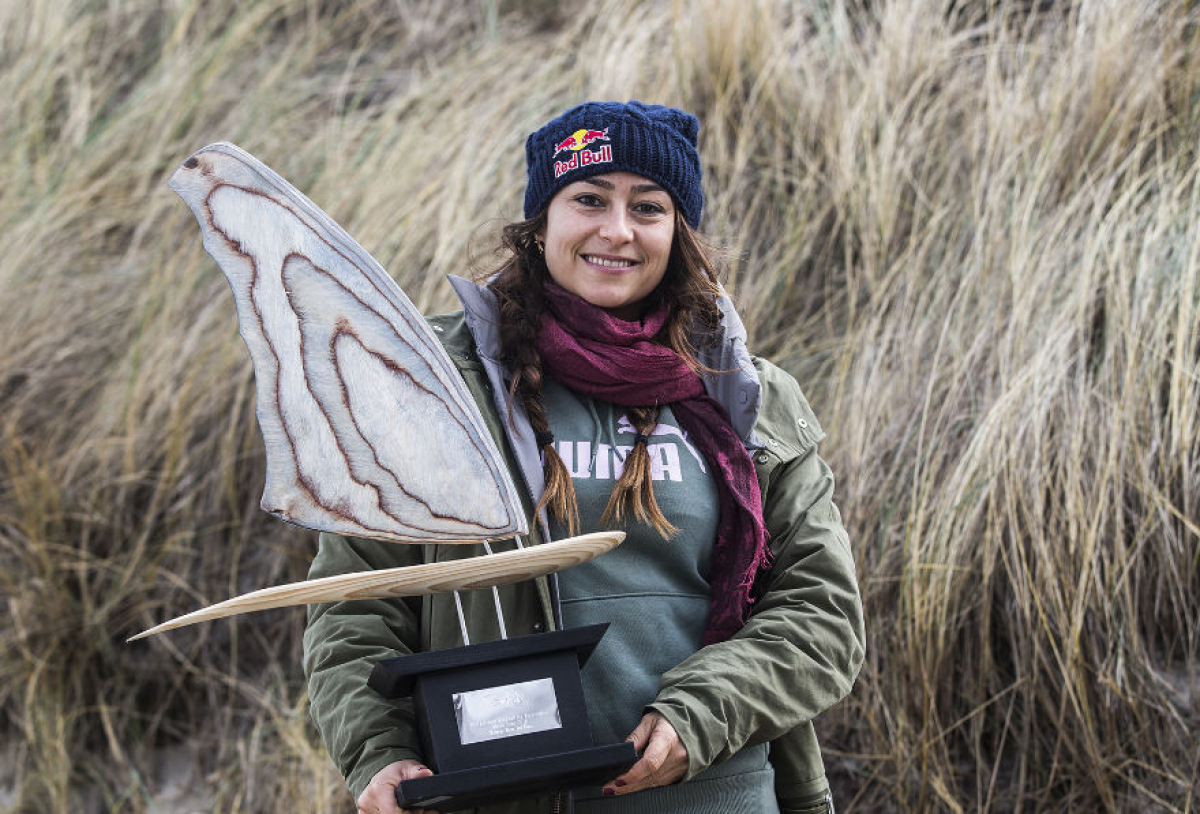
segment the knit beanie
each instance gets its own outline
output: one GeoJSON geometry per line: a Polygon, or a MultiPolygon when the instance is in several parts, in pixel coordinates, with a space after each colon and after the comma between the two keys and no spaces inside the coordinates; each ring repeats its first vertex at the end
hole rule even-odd
{"type": "Polygon", "coordinates": [[[542,211],[559,189],[581,179],[610,172],[627,171],[654,181],[671,194],[685,221],[694,228],[698,227],[703,207],[700,164],[697,149],[699,122],[695,116],[679,109],[635,101],[623,102],[587,102],[572,108],[531,134],[526,141],[527,177],[524,211],[527,220],[542,211]]]}

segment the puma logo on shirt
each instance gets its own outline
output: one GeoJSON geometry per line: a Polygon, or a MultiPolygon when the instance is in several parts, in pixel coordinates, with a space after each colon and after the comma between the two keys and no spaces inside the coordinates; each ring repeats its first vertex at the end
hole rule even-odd
{"type": "MultiPolygon", "coordinates": [[[[572,441],[562,440],[555,442],[555,447],[573,479],[617,480],[621,477],[626,457],[632,450],[632,445],[614,445],[584,441],[572,441]]],[[[651,464],[651,477],[653,481],[668,481],[681,482],[683,478],[679,447],[674,439],[661,442],[646,444],[651,464]]],[[[651,433],[651,437],[678,439],[696,461],[702,473],[706,473],[706,467],[702,457],[688,441],[684,432],[677,427],[660,422],[651,433]]],[[[636,429],[627,417],[623,415],[618,420],[616,433],[636,435],[636,429]]]]}
{"type": "MultiPolygon", "coordinates": [[[[573,479],[618,480],[623,471],[625,457],[631,452],[632,446],[621,445],[614,447],[607,444],[597,444],[593,456],[593,444],[587,441],[556,441],[555,446],[573,479]]],[[[683,481],[678,448],[674,443],[649,443],[647,449],[651,463],[651,477],[653,481],[671,480],[676,482],[683,481]]]]}

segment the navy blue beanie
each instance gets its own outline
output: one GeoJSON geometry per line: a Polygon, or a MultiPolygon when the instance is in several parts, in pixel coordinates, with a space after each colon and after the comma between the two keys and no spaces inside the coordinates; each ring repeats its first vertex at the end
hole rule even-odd
{"type": "Polygon", "coordinates": [[[704,203],[701,185],[701,170],[697,148],[699,121],[694,115],[675,108],[631,101],[627,103],[607,102],[586,102],[567,111],[530,135],[526,141],[527,179],[524,206],[525,218],[531,218],[545,208],[555,193],[564,186],[589,176],[625,170],[656,182],[671,194],[686,222],[694,228],[698,227],[704,203]]]}

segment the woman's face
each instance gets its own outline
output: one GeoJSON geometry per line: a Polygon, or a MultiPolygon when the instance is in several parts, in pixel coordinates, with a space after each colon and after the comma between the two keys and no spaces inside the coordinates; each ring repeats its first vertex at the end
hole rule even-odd
{"type": "Polygon", "coordinates": [[[573,183],[558,191],[548,205],[546,226],[542,235],[546,263],[552,279],[560,286],[617,317],[631,321],[640,318],[642,301],[658,286],[666,271],[675,229],[675,208],[669,193],[650,180],[628,172],[617,172],[590,177],[573,183]]]}

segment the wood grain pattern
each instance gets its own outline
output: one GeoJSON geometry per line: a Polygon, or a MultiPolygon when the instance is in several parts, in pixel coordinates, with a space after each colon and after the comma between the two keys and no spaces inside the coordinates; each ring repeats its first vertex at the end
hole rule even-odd
{"type": "Polygon", "coordinates": [[[587,561],[615,548],[625,537],[624,532],[600,532],[492,555],[399,568],[340,575],[263,589],[218,603],[158,625],[130,638],[131,641],[196,623],[259,610],[319,602],[425,595],[434,593],[474,589],[520,581],[555,572],[587,561]]]}
{"type": "Polygon", "coordinates": [[[258,419],[267,450],[267,474],[261,508],[292,523],[316,529],[387,540],[413,542],[500,539],[526,533],[526,521],[515,486],[469,392],[429,326],[393,280],[344,230],[295,188],[248,153],[226,142],[203,148],[184,162],[168,182],[198,217],[205,246],[227,277],[235,298],[241,334],[249,349],[255,370],[258,419]]]}

